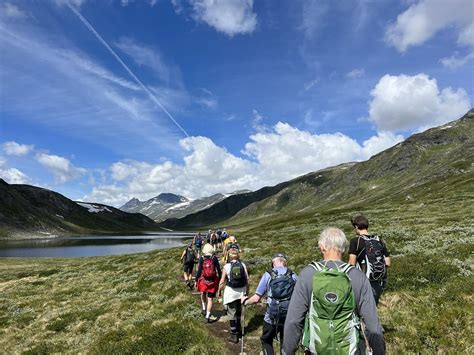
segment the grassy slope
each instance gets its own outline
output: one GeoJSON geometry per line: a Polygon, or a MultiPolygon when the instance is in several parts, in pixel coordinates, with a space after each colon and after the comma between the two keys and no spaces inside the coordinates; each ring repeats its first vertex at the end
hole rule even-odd
{"type": "MultiPolygon", "coordinates": [[[[226,353],[224,341],[209,336],[201,324],[201,315],[191,296],[178,281],[181,272],[178,260],[180,249],[127,256],[57,260],[0,259],[0,347],[10,352],[121,353],[177,353],[183,349],[185,353],[226,353]]],[[[384,236],[392,252],[393,260],[387,292],[383,295],[379,311],[385,329],[389,353],[436,353],[473,353],[473,302],[474,286],[472,280],[474,241],[474,200],[468,197],[471,185],[463,185],[462,199],[423,198],[423,202],[411,199],[397,205],[391,204],[367,207],[352,207],[306,212],[233,227],[245,249],[244,258],[251,272],[251,290],[255,290],[260,276],[269,266],[269,255],[276,251],[286,252],[290,257],[290,267],[299,272],[309,261],[319,258],[316,245],[317,234],[328,225],[341,227],[349,236],[352,232],[348,220],[356,212],[365,212],[373,223],[371,230],[384,236]]],[[[253,306],[247,309],[246,320],[250,324],[246,348],[251,355],[258,351],[262,308],[253,306]]]]}

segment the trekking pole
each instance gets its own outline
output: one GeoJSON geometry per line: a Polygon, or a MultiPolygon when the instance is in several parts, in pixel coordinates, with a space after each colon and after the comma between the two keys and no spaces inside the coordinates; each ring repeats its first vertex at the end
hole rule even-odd
{"type": "Polygon", "coordinates": [[[242,331],[241,340],[241,350],[240,354],[243,355],[244,353],[244,337],[245,331],[244,333],[245,327],[245,320],[244,316],[245,312],[245,305],[242,305],[242,309],[241,324],[241,333],[242,331]]]}

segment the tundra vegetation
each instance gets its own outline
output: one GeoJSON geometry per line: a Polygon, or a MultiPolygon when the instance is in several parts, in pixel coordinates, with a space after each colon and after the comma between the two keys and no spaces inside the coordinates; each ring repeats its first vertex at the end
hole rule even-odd
{"type": "MultiPolygon", "coordinates": [[[[92,353],[227,354],[225,339],[214,337],[202,323],[199,306],[181,282],[180,248],[134,255],[69,259],[0,259],[0,347],[10,353],[40,354],[45,353],[92,353]]],[[[235,221],[232,227],[244,248],[243,260],[249,265],[251,290],[255,290],[260,277],[270,264],[269,256],[276,251],[288,253],[290,267],[299,272],[310,260],[318,259],[317,236],[325,226],[335,226],[344,230],[349,238],[352,234],[349,219],[355,213],[364,212],[372,222],[371,231],[385,237],[393,256],[393,266],[390,271],[388,288],[382,298],[379,310],[390,353],[473,353],[473,303],[474,288],[472,275],[474,226],[474,206],[469,198],[458,199],[454,197],[422,202],[411,199],[373,207],[363,206],[295,213],[286,216],[261,218],[253,223],[235,221]]],[[[258,353],[263,307],[253,306],[246,309],[247,338],[246,351],[251,354],[258,353]]]]}

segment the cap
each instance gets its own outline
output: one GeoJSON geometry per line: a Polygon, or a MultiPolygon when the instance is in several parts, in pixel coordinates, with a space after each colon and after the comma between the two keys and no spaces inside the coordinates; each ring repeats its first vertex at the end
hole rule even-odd
{"type": "Polygon", "coordinates": [[[285,254],[281,253],[276,253],[272,256],[272,260],[276,259],[277,258],[285,258],[283,259],[287,260],[287,256],[285,254]]]}

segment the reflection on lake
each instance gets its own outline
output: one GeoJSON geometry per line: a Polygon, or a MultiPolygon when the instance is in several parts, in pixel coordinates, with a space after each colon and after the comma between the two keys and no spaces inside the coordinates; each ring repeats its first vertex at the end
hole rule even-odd
{"type": "Polygon", "coordinates": [[[62,257],[69,258],[74,257],[95,256],[116,255],[146,252],[158,249],[167,249],[183,245],[183,240],[192,238],[192,235],[187,233],[150,233],[141,235],[111,236],[106,236],[92,235],[54,238],[36,239],[0,241],[0,257],[62,257]]]}

